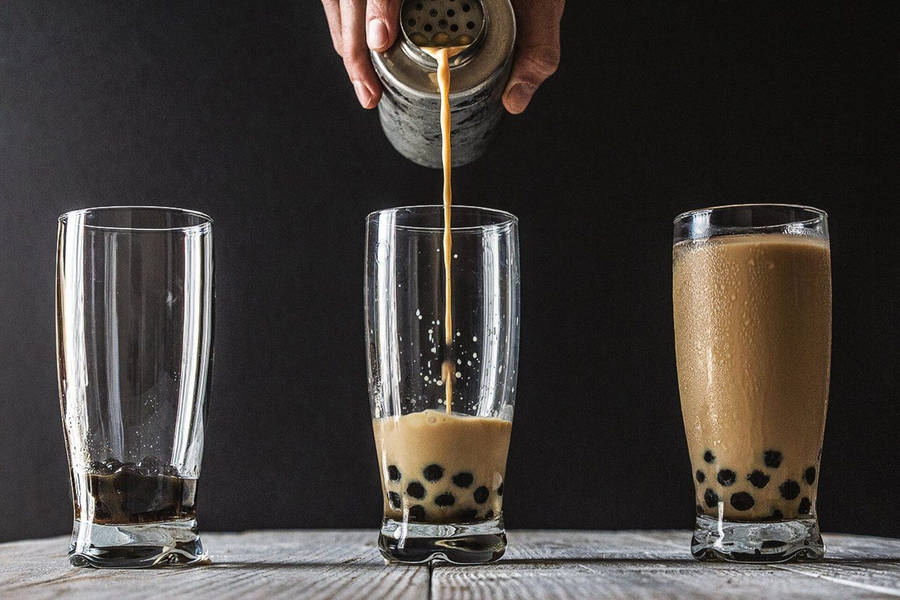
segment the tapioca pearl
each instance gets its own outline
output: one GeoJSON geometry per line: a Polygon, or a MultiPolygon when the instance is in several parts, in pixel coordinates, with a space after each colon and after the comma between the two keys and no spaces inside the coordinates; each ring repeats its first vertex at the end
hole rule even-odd
{"type": "Polygon", "coordinates": [[[798,514],[808,515],[811,510],[811,502],[808,497],[804,497],[801,501],[798,507],[798,514]]]}
{"type": "Polygon", "coordinates": [[[496,492],[498,496],[503,496],[503,494],[504,486],[502,482],[497,489],[496,492]]]}
{"type": "Polygon", "coordinates": [[[401,498],[399,494],[395,492],[391,491],[387,495],[389,500],[390,506],[395,509],[399,509],[401,506],[401,498]]]}
{"type": "Polygon", "coordinates": [[[426,517],[426,512],[423,506],[419,505],[414,505],[409,508],[408,513],[408,520],[413,522],[420,521],[424,521],[426,517]]]}
{"type": "Polygon", "coordinates": [[[420,499],[424,498],[425,494],[425,488],[420,482],[414,481],[409,484],[406,489],[406,493],[413,498],[420,499]]]}
{"type": "Polygon", "coordinates": [[[390,465],[388,468],[388,476],[390,481],[399,481],[401,478],[401,473],[398,468],[394,465],[390,465]]]}
{"type": "Polygon", "coordinates": [[[736,476],[735,472],[729,469],[721,469],[717,474],[717,480],[721,485],[726,486],[730,486],[734,484],[736,480],[736,476]]]}
{"type": "Polygon", "coordinates": [[[770,520],[779,520],[783,519],[784,516],[781,510],[777,509],[774,509],[770,516],[767,518],[770,520]]]}
{"type": "Polygon", "coordinates": [[[706,450],[703,456],[704,461],[710,464],[714,462],[716,457],[715,456],[712,452],[711,450],[706,450]]]}
{"type": "Polygon", "coordinates": [[[474,479],[473,475],[468,472],[460,472],[453,476],[452,480],[455,485],[462,488],[467,488],[473,483],[474,479]]]}
{"type": "Polygon", "coordinates": [[[443,467],[436,464],[430,464],[423,470],[423,474],[425,479],[430,482],[434,482],[439,480],[442,478],[444,471],[443,467]]]}
{"type": "Polygon", "coordinates": [[[488,488],[484,486],[480,486],[474,491],[473,495],[474,499],[477,503],[482,504],[487,501],[489,496],[489,492],[488,488]]]}
{"type": "Polygon", "coordinates": [[[816,470],[814,466],[809,466],[804,472],[803,477],[807,484],[811,485],[815,482],[816,476],[816,470]]]}
{"type": "Polygon", "coordinates": [[[770,476],[767,475],[761,471],[755,469],[752,473],[747,476],[747,480],[756,488],[763,488],[767,485],[770,480],[770,476]]]}
{"type": "Polygon", "coordinates": [[[439,495],[434,499],[434,503],[438,506],[443,507],[452,506],[455,502],[455,498],[452,493],[447,492],[439,495]]]}
{"type": "Polygon", "coordinates": [[[788,479],[778,487],[782,497],[787,500],[794,500],[800,493],[800,485],[795,481],[788,479]]]}
{"type": "Polygon", "coordinates": [[[477,509],[464,509],[459,512],[457,518],[462,522],[471,521],[476,519],[477,513],[477,509]]]}
{"type": "Polygon", "coordinates": [[[708,508],[714,508],[718,505],[719,499],[718,495],[711,489],[707,489],[704,495],[704,501],[708,508]]]}
{"type": "Polygon", "coordinates": [[[702,483],[705,481],[706,477],[704,473],[700,470],[696,470],[696,478],[697,482],[702,483]]]}
{"type": "Polygon", "coordinates": [[[755,505],[755,501],[751,494],[744,492],[738,492],[731,495],[730,502],[733,508],[740,511],[745,511],[750,509],[755,505]]]}
{"type": "Polygon", "coordinates": [[[696,513],[698,516],[703,515],[704,510],[702,506],[699,504],[697,504],[696,507],[696,513]]]}
{"type": "Polygon", "coordinates": [[[493,519],[494,517],[494,511],[492,510],[488,510],[484,518],[488,520],[493,519]]]}
{"type": "Polygon", "coordinates": [[[764,453],[764,461],[765,465],[771,468],[778,468],[782,461],[782,452],[775,450],[766,450],[764,453]]]}

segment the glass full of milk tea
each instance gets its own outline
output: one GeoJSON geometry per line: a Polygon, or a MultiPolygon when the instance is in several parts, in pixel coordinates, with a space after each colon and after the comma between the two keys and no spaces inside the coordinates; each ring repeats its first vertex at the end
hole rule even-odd
{"type": "Polygon", "coordinates": [[[486,563],[501,558],[507,545],[503,518],[504,480],[515,398],[519,339],[519,255],[517,218],[503,211],[454,205],[450,229],[446,232],[444,206],[411,206],[378,211],[368,215],[365,300],[368,379],[376,451],[382,487],[383,519],[379,540],[380,551],[388,561],[416,563],[441,560],[462,564],[486,563]]]}
{"type": "Polygon", "coordinates": [[[829,386],[831,330],[831,281],[827,215],[821,210],[801,206],[761,204],[727,206],[691,211],[674,220],[673,287],[675,339],[680,396],[695,488],[696,522],[691,549],[697,559],[763,562],[821,558],[825,552],[816,517],[817,485],[829,386]]]}

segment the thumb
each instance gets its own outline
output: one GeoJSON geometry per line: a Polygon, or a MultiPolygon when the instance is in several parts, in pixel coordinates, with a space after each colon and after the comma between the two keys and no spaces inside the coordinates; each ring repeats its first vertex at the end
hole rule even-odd
{"type": "Polygon", "coordinates": [[[366,33],[367,43],[370,49],[377,52],[386,51],[394,42],[398,34],[399,26],[399,12],[401,0],[368,0],[366,12],[366,33]]]}
{"type": "Polygon", "coordinates": [[[532,2],[520,0],[516,2],[519,37],[516,54],[509,81],[503,96],[503,102],[507,110],[513,114],[519,114],[525,110],[538,87],[557,70],[560,60],[560,21],[564,6],[564,1],[532,2]]]}

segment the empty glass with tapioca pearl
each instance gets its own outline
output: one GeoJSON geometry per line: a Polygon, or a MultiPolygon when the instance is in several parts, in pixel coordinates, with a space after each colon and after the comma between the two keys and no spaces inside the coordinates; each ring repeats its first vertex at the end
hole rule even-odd
{"type": "Polygon", "coordinates": [[[382,486],[384,515],[379,540],[380,551],[389,561],[419,563],[438,559],[461,564],[485,563],[500,558],[507,548],[502,509],[505,471],[515,399],[519,336],[519,253],[516,217],[498,210],[459,206],[452,209],[452,248],[450,260],[451,328],[447,323],[442,206],[413,206],[377,211],[367,217],[366,316],[370,398],[375,441],[382,486]]]}

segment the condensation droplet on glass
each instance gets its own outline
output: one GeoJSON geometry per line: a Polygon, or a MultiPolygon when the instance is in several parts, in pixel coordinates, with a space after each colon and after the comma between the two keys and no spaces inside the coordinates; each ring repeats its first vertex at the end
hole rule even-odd
{"type": "Polygon", "coordinates": [[[472,340],[473,342],[477,342],[478,340],[477,336],[473,336],[472,340]]]}
{"type": "Polygon", "coordinates": [[[472,366],[472,361],[470,360],[467,361],[467,366],[472,366]]]}
{"type": "Polygon", "coordinates": [[[459,371],[455,372],[455,377],[458,379],[462,377],[461,372],[457,372],[459,371]]]}
{"type": "Polygon", "coordinates": [[[472,357],[473,355],[473,358],[477,359],[478,357],[478,356],[477,352],[473,352],[472,357]]]}

